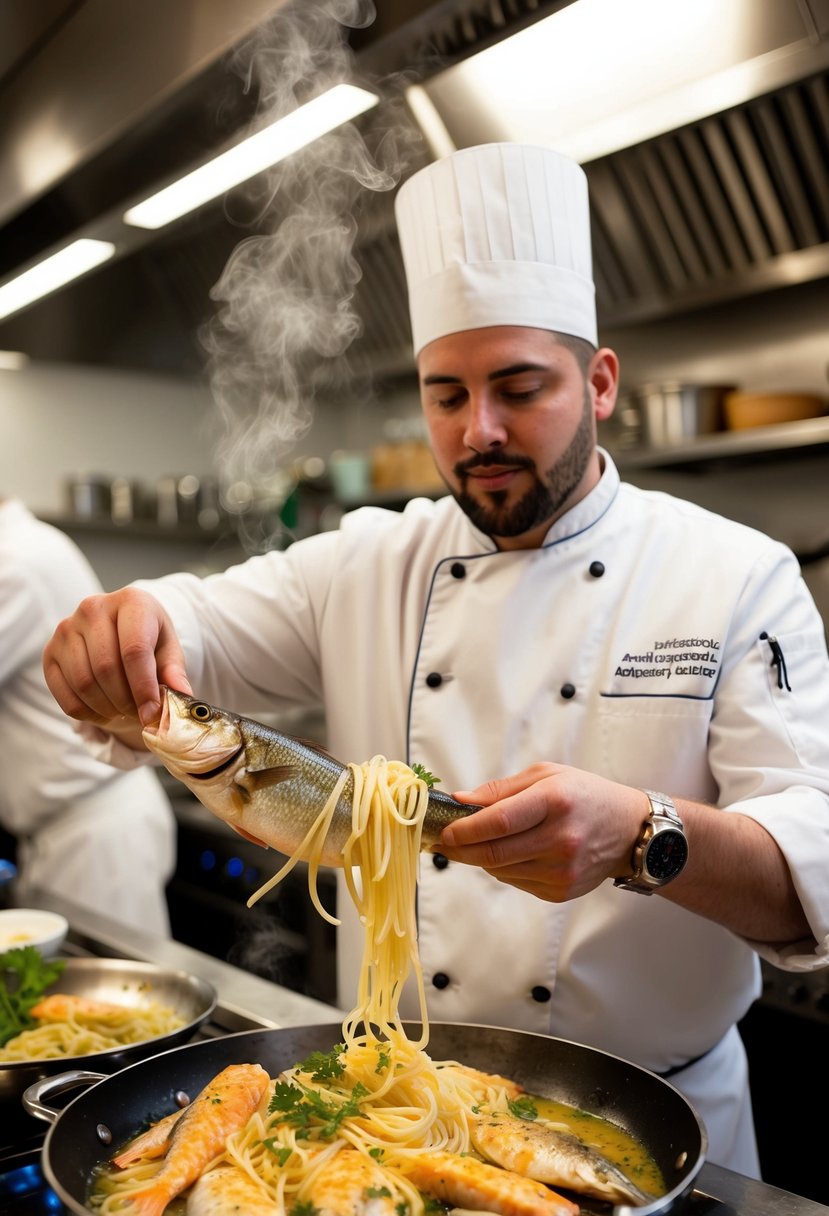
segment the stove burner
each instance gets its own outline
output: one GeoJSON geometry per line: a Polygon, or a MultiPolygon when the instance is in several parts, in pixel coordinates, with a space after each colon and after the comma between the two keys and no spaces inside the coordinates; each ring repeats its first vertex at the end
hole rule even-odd
{"type": "Polygon", "coordinates": [[[55,1216],[66,1211],[57,1195],[48,1185],[38,1164],[26,1164],[9,1170],[0,1176],[0,1208],[5,1216],[55,1216]]]}

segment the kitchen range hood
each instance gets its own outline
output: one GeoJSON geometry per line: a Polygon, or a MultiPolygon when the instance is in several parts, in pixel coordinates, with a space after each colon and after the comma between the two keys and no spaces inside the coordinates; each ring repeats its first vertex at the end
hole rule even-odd
{"type": "MultiPolygon", "coordinates": [[[[375,18],[348,33],[356,85],[378,88],[382,103],[357,123],[406,126],[407,172],[452,148],[501,139],[523,139],[559,147],[584,163],[593,204],[593,252],[601,326],[630,325],[829,276],[829,0],[719,0],[680,6],[637,0],[377,0],[375,18]]],[[[0,10],[0,287],[20,270],[79,236],[113,240],[117,255],[79,280],[0,321],[0,347],[39,358],[197,374],[203,365],[197,330],[212,308],[210,291],[235,246],[257,228],[219,200],[158,231],[127,234],[121,218],[126,206],[231,144],[255,120],[258,97],[231,67],[232,52],[263,27],[271,39],[286,36],[297,0],[146,0],[140,7],[103,0],[10,0],[0,10]]],[[[354,345],[379,373],[407,374],[412,368],[405,287],[393,220],[393,191],[376,192],[361,209],[356,257],[362,273],[355,299],[364,330],[354,345]]],[[[350,12],[372,12],[367,0],[352,0],[350,12]]]]}

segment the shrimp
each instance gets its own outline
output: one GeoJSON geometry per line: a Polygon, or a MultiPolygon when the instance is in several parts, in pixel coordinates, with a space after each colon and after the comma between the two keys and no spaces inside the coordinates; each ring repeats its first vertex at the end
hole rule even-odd
{"type": "Polygon", "coordinates": [[[30,1009],[31,1016],[42,1021],[65,1021],[76,1015],[88,1017],[105,1017],[129,1012],[129,1008],[124,1005],[98,1001],[65,993],[54,993],[43,998],[30,1009]]]}
{"type": "Polygon", "coordinates": [[[124,1168],[141,1159],[150,1160],[164,1155],[169,1147],[171,1133],[175,1124],[185,1113],[185,1108],[176,1111],[155,1122],[144,1132],[130,1142],[125,1149],[112,1159],[114,1165],[124,1168]]]}
{"type": "Polygon", "coordinates": [[[164,1164],[147,1185],[129,1195],[125,1211],[138,1213],[142,1216],[161,1216],[168,1203],[196,1180],[208,1164],[223,1152],[227,1137],[242,1127],[257,1108],[270,1083],[268,1072],[258,1064],[230,1065],[215,1077],[183,1112],[173,1129],[164,1164]]]}
{"type": "Polygon", "coordinates": [[[551,1190],[543,1184],[469,1156],[460,1156],[440,1151],[432,1151],[412,1159],[404,1168],[410,1181],[422,1191],[443,1203],[455,1206],[498,1213],[502,1216],[578,1216],[579,1206],[551,1190]]]}
{"type": "Polygon", "coordinates": [[[309,1200],[318,1216],[395,1216],[396,1204],[388,1185],[388,1178],[380,1166],[355,1148],[347,1147],[340,1150],[316,1175],[303,1195],[309,1200]]]}
{"type": "Polygon", "coordinates": [[[276,1201],[243,1170],[235,1164],[223,1163],[203,1174],[188,1194],[186,1206],[187,1216],[266,1216],[276,1216],[278,1209],[276,1201]]]}

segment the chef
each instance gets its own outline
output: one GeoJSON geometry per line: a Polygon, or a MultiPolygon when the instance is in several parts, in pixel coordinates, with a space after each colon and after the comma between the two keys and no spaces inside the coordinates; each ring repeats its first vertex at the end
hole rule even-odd
{"type": "Polygon", "coordinates": [[[121,772],[93,757],[49,692],[43,677],[41,653],[57,622],[84,596],[100,592],[100,584],[84,555],[63,532],[36,519],[20,500],[0,499],[0,814],[0,824],[14,840],[18,873],[15,894],[17,905],[36,905],[42,891],[146,933],[169,936],[170,924],[164,886],[172,874],[175,852],[175,822],[170,804],[156,775],[149,771],[121,772]]]}
{"type": "MultiPolygon", "coordinates": [[[[829,962],[829,669],[822,623],[789,550],[757,532],[676,499],[624,485],[609,454],[597,447],[596,423],[614,410],[619,377],[618,356],[597,342],[587,188],[582,168],[548,148],[493,144],[458,152],[418,172],[399,190],[397,209],[424,417],[448,497],[410,502],[402,513],[367,507],[344,516],[341,527],[213,576],[173,575],[86,601],[60,626],[45,653],[46,678],[59,702],[118,764],[142,758],[139,724],[159,715],[159,681],[244,713],[323,704],[329,749],[342,760],[362,761],[377,753],[422,764],[441,779],[441,787],[484,807],[445,832],[438,852],[422,858],[418,904],[420,947],[432,1019],[526,1028],[607,1050],[671,1078],[707,1123],[710,1160],[752,1176],[758,1173],[744,1050],[736,1025],[760,991],[759,958],[794,972],[816,970],[829,962]]],[[[362,936],[343,894],[338,949],[341,1006],[353,1005],[362,936]]],[[[400,1009],[416,1014],[413,994],[406,993],[400,1009]]]]}

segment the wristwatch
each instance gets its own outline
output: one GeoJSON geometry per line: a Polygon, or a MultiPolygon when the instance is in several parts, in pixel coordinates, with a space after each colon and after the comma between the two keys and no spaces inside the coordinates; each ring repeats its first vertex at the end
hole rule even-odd
{"type": "Polygon", "coordinates": [[[687,862],[689,850],[682,822],[672,801],[667,795],[649,790],[644,790],[650,802],[650,812],[634,845],[632,856],[633,876],[614,879],[614,886],[648,895],[670,882],[678,876],[687,862]]]}

